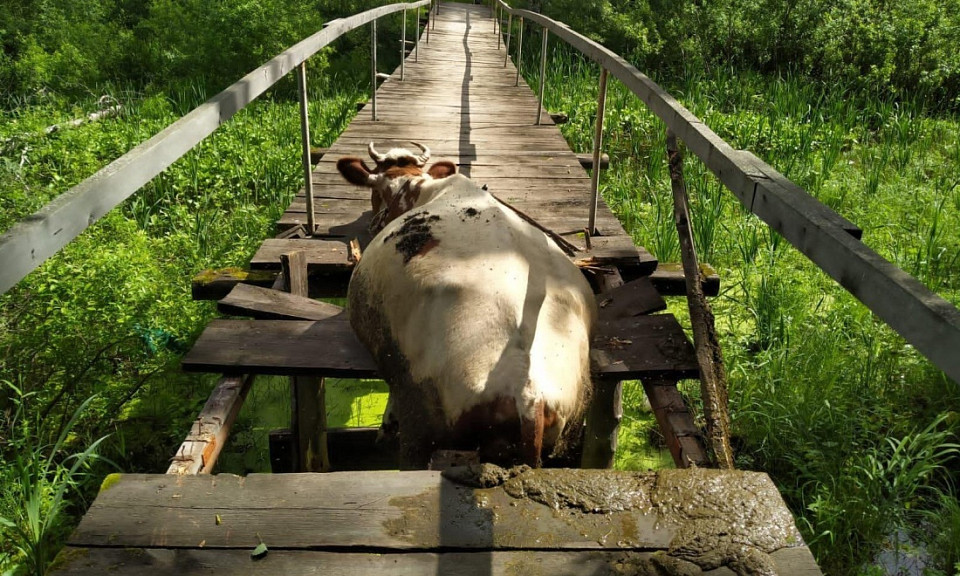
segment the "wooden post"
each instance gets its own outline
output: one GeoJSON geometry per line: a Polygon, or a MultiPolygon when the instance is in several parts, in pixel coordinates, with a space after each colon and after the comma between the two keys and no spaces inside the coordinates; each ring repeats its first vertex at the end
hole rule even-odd
{"type": "Polygon", "coordinates": [[[307,218],[307,235],[312,236],[316,229],[315,219],[314,200],[312,192],[312,168],[310,154],[310,136],[306,79],[306,62],[299,64],[297,75],[301,125],[302,153],[302,164],[304,177],[307,218]]]}
{"type": "Polygon", "coordinates": [[[523,16],[519,20],[519,26],[516,57],[516,73],[515,86],[519,86],[519,81],[521,73],[522,59],[522,46],[524,23],[523,16]]]}
{"type": "MultiPolygon", "coordinates": [[[[291,429],[297,445],[297,461],[294,469],[303,472],[326,472],[330,469],[326,438],[325,388],[323,378],[310,376],[291,376],[291,429]]],[[[303,252],[297,251],[281,255],[281,261],[285,290],[294,295],[307,297],[308,293],[308,283],[306,257],[303,252]]]]}
{"type": "MultiPolygon", "coordinates": [[[[596,382],[594,392],[586,418],[586,426],[581,463],[581,468],[609,469],[613,468],[618,440],[618,432],[623,413],[622,406],[622,382],[618,381],[605,380],[596,382]]],[[[598,275],[596,280],[598,293],[604,294],[624,284],[622,277],[616,267],[608,267],[608,273],[598,275]]]]}
{"type": "Polygon", "coordinates": [[[371,23],[371,75],[372,91],[371,112],[373,121],[377,121],[377,48],[377,21],[375,18],[371,23]]]}
{"type": "Polygon", "coordinates": [[[539,99],[538,109],[536,121],[536,125],[541,125],[541,118],[543,107],[545,85],[545,81],[547,54],[549,30],[543,26],[542,31],[542,44],[541,57],[540,76],[539,99]]]}
{"type": "Polygon", "coordinates": [[[401,67],[400,81],[402,82],[404,79],[405,64],[406,56],[406,32],[407,14],[406,10],[403,10],[403,20],[402,27],[401,48],[400,52],[401,60],[401,67]]]}
{"type": "Polygon", "coordinates": [[[591,173],[591,200],[589,208],[588,230],[591,236],[596,234],[596,216],[599,193],[599,180],[600,170],[596,169],[600,164],[600,159],[605,108],[605,102],[607,87],[607,82],[608,70],[605,68],[601,68],[600,83],[599,82],[597,117],[595,124],[595,132],[593,146],[593,164],[594,168],[591,173]]]}
{"type": "Polygon", "coordinates": [[[415,62],[419,63],[419,39],[421,34],[420,25],[420,16],[421,10],[419,6],[416,10],[416,30],[415,47],[414,51],[415,55],[415,62]]]}
{"type": "Polygon", "coordinates": [[[729,439],[729,425],[727,382],[721,349],[715,331],[713,314],[702,289],[701,276],[690,221],[688,198],[683,175],[683,158],[679,148],[676,135],[668,129],[667,136],[667,150],[671,183],[674,200],[674,216],[680,241],[682,261],[686,283],[688,306],[690,313],[697,358],[701,374],[701,390],[708,441],[719,468],[731,470],[734,466],[734,458],[729,439]]]}

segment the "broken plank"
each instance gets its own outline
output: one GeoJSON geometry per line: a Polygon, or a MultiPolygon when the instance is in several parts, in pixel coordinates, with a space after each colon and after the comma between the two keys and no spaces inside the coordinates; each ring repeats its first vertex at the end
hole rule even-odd
{"type": "Polygon", "coordinates": [[[600,317],[607,319],[618,319],[658,312],[666,309],[666,303],[647,276],[623,284],[597,296],[600,317]]]}
{"type": "Polygon", "coordinates": [[[218,302],[218,310],[222,313],[235,316],[246,316],[257,319],[296,320],[321,320],[340,314],[344,309],[335,305],[263,287],[240,284],[235,286],[227,296],[218,302]]]}
{"type": "Polygon", "coordinates": [[[229,435],[230,430],[240,410],[254,379],[253,375],[247,376],[224,376],[220,380],[208,399],[200,414],[194,422],[188,435],[175,454],[166,474],[181,475],[194,475],[202,473],[210,473],[215,465],[217,458],[229,435]]]}

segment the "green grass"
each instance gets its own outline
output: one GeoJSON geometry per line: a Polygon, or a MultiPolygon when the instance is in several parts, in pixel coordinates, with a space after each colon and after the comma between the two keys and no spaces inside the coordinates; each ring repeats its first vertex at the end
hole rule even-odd
{"type": "MultiPolygon", "coordinates": [[[[215,375],[186,375],[180,372],[178,359],[216,312],[212,302],[194,302],[190,294],[190,278],[203,268],[245,265],[301,185],[298,103],[281,88],[240,112],[218,131],[77,238],[0,299],[0,379],[14,382],[31,401],[31,417],[41,418],[52,436],[73,427],[80,439],[112,434],[99,448],[124,471],[162,472],[216,381],[215,375]],[[79,419],[72,418],[79,406],[86,407],[79,419]]],[[[208,96],[199,87],[152,95],[120,90],[115,94],[124,107],[123,115],[45,135],[44,127],[84,115],[96,107],[95,100],[72,102],[51,96],[35,99],[20,107],[0,107],[0,232],[202,103],[208,96]]],[[[322,77],[311,78],[312,145],[328,146],[353,116],[360,89],[322,77]]],[[[51,521],[45,549],[26,556],[0,549],[0,572],[25,569],[28,559],[38,571],[54,554],[81,507],[67,507],[51,521]]],[[[22,492],[13,492],[5,479],[1,492],[0,517],[16,518],[30,490],[42,490],[46,507],[55,493],[44,487],[59,481],[61,467],[41,469],[22,492]]],[[[12,444],[0,446],[0,470],[16,466],[18,455],[12,444]]],[[[0,392],[0,411],[12,410],[18,398],[5,389],[0,392]]],[[[11,542],[13,528],[0,525],[0,541],[11,542]]]]}
{"type": "MultiPolygon", "coordinates": [[[[888,537],[900,528],[920,529],[917,510],[929,510],[935,519],[951,516],[939,498],[958,477],[957,437],[960,389],[788,243],[743,209],[695,157],[689,155],[684,168],[692,205],[694,234],[700,256],[718,269],[723,287],[713,304],[730,379],[730,406],[740,467],[767,471],[778,484],[825,573],[854,574],[866,569],[888,537]]],[[[735,148],[749,149],[864,230],[864,242],[953,303],[960,301],[960,118],[929,115],[917,104],[879,100],[836,86],[826,86],[797,77],[772,77],[721,68],[658,81],[735,148]]],[[[635,241],[667,263],[679,260],[666,162],[664,125],[615,80],[608,89],[604,152],[611,154],[611,169],[601,176],[601,193],[635,241]]],[[[590,151],[596,104],[598,70],[557,50],[551,55],[546,94],[546,109],[571,117],[561,129],[575,151],[590,151]]],[[[633,468],[634,453],[642,453],[644,430],[627,418],[626,434],[637,434],[635,439],[621,437],[618,465],[633,468]]],[[[685,301],[670,298],[669,309],[686,324],[685,301]]],[[[625,413],[637,413],[637,397],[625,396],[625,413]]],[[[941,569],[948,574],[955,560],[946,554],[941,569]]],[[[692,404],[697,404],[695,387],[686,387],[692,404]]],[[[539,82],[533,65],[529,85],[539,82]]]]}

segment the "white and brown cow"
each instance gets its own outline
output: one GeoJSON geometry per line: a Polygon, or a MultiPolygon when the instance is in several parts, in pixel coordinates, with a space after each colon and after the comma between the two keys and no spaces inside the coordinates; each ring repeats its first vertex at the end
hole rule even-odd
{"type": "Polygon", "coordinates": [[[340,158],[337,168],[349,182],[372,188],[373,207],[383,229],[371,240],[353,274],[348,293],[350,321],[361,341],[371,352],[391,390],[391,410],[399,425],[402,464],[406,467],[425,467],[433,450],[444,448],[478,450],[483,460],[507,464],[520,462],[538,466],[543,458],[578,442],[582,412],[590,392],[589,335],[595,312],[594,295],[579,270],[545,234],[519,217],[474,182],[458,173],[450,161],[437,162],[424,173],[430,150],[421,145],[422,155],[398,148],[379,155],[371,142],[369,151],[377,166],[371,171],[360,158],[340,158]]]}

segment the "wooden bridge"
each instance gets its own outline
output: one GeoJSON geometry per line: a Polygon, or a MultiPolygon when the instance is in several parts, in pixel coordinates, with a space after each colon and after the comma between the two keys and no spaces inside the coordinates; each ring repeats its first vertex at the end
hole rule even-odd
{"type": "Polygon", "coordinates": [[[424,1],[386,6],[330,23],[69,192],[0,238],[0,288],[3,292],[119,202],[129,196],[287,73],[297,71],[302,101],[305,187],[277,223],[277,236],[265,241],[244,273],[206,273],[194,280],[194,297],[218,300],[221,313],[237,317],[212,321],[183,360],[183,369],[224,374],[165,475],[111,475],[58,559],[56,571],[69,574],[323,573],[472,574],[636,574],[709,573],[820,574],[775,488],[765,474],[687,467],[708,464],[697,427],[675,388],[678,380],[705,376],[689,340],[660,295],[717,290],[716,277],[701,278],[696,266],[666,273],[646,250],[635,245],[596,193],[606,78],[609,70],[669,126],[672,150],[677,136],[751,209],[869,306],[954,379],[959,374],[960,313],[861,244],[858,230],[751,154],[730,147],[656,85],[621,58],[557,22],[494,0],[490,6],[424,1]],[[421,141],[521,214],[565,244],[594,286],[601,310],[591,353],[597,391],[588,413],[582,460],[553,463],[572,468],[533,470],[459,467],[438,461],[434,471],[398,472],[396,447],[374,443],[375,429],[326,429],[324,377],[376,378],[374,363],[352,334],[343,309],[311,298],[344,295],[354,263],[368,240],[369,192],[344,183],[334,165],[340,156],[363,156],[371,139],[382,147],[421,141]],[[509,58],[522,46],[523,19],[539,25],[602,65],[597,135],[591,157],[574,153],[509,58]],[[373,97],[324,156],[311,163],[304,62],[345,32],[369,24],[373,33],[373,97]],[[294,403],[290,430],[271,439],[276,473],[242,477],[211,474],[246,395],[258,373],[290,376],[294,403]],[[645,474],[611,471],[620,414],[620,381],[641,380],[678,468],[645,474]],[[401,37],[402,65],[387,76],[376,69],[376,21],[385,15],[416,10],[418,24],[410,42],[401,37]]]}

